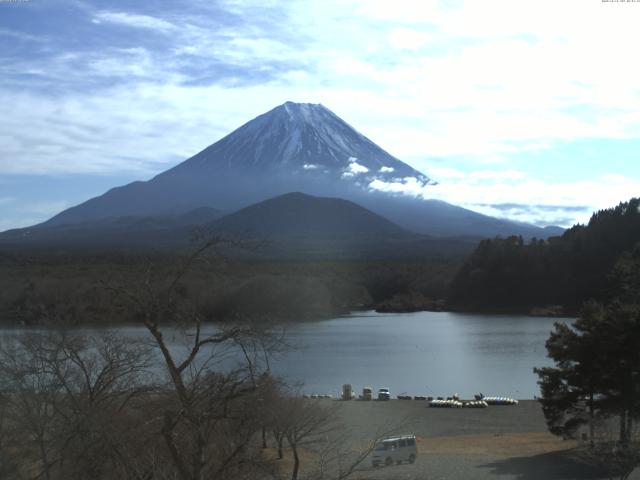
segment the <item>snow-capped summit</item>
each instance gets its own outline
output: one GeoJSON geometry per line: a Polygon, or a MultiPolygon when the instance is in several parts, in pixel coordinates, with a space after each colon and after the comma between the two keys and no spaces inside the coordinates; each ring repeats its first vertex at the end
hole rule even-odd
{"type": "Polygon", "coordinates": [[[387,184],[411,183],[426,186],[431,182],[429,178],[386,152],[321,104],[287,102],[250,121],[184,162],[146,182],[137,182],[113,189],[101,196],[65,211],[48,221],[47,225],[60,225],[107,217],[176,214],[204,206],[233,211],[258,201],[292,191],[301,191],[314,195],[359,199],[363,195],[384,189],[387,184]]]}
{"type": "Polygon", "coordinates": [[[477,235],[488,236],[518,234],[542,238],[547,236],[542,229],[488,217],[444,202],[406,195],[402,191],[422,192],[434,183],[425,175],[386,152],[322,105],[287,102],[250,121],[199,153],[148,181],[136,182],[112,189],[106,193],[62,212],[40,226],[48,227],[95,222],[105,218],[122,217],[177,216],[201,207],[209,207],[229,213],[267,199],[291,192],[298,192],[321,197],[336,197],[352,201],[379,214],[409,230],[436,235],[477,235]]]}
{"type": "Polygon", "coordinates": [[[180,174],[186,171],[199,171],[203,174],[223,168],[235,171],[257,171],[275,173],[282,171],[299,175],[306,179],[313,177],[356,184],[363,189],[374,188],[382,182],[415,182],[427,186],[430,182],[429,178],[386,152],[321,104],[287,102],[247,123],[195,156],[176,167],[172,172],[180,174]]]}

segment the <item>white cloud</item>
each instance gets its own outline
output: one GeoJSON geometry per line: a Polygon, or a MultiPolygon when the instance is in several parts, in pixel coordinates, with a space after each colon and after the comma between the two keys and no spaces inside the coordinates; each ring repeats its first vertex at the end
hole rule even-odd
{"type": "Polygon", "coordinates": [[[380,173],[390,173],[394,171],[394,168],[392,167],[382,166],[379,170],[380,173]]]}
{"type": "Polygon", "coordinates": [[[114,12],[104,11],[96,14],[92,21],[97,24],[104,22],[118,24],[134,28],[139,28],[153,30],[166,33],[179,29],[172,23],[163,19],[146,15],[134,14],[123,12],[114,12]]]}
{"type": "Polygon", "coordinates": [[[418,50],[422,48],[430,38],[429,34],[425,32],[409,28],[395,28],[390,30],[389,35],[389,41],[392,47],[397,49],[418,50]]]}
{"type": "Polygon", "coordinates": [[[434,178],[435,180],[439,180],[443,178],[451,179],[464,178],[467,174],[463,171],[448,167],[430,167],[430,173],[434,178]]]}
{"type": "Polygon", "coordinates": [[[356,176],[356,175],[369,172],[369,170],[366,166],[362,165],[357,162],[357,158],[351,156],[349,159],[350,162],[345,171],[342,175],[343,178],[352,177],[356,176]]]}
{"type": "Polygon", "coordinates": [[[319,166],[314,164],[304,164],[303,167],[304,170],[314,170],[319,168],[319,166]]]}
{"type": "Polygon", "coordinates": [[[419,197],[424,196],[426,188],[424,184],[414,177],[406,177],[401,179],[395,179],[392,181],[387,181],[376,179],[370,182],[368,186],[371,190],[375,190],[390,193],[396,193],[406,195],[419,197]]]}
{"type": "Polygon", "coordinates": [[[426,198],[440,199],[489,215],[540,224],[559,224],[565,227],[577,222],[586,222],[593,211],[611,207],[621,202],[637,196],[640,191],[640,179],[627,177],[620,175],[606,175],[591,180],[573,181],[569,180],[547,181],[526,174],[505,175],[501,172],[482,171],[465,174],[455,171],[448,177],[441,176],[439,185],[423,189],[420,193],[426,198]],[[521,205],[510,210],[501,208],[506,204],[521,205]],[[576,210],[576,206],[584,206],[583,211],[576,210]]]}
{"type": "Polygon", "coordinates": [[[400,0],[392,2],[384,0],[360,0],[356,4],[361,15],[363,14],[379,20],[394,21],[402,23],[410,23],[433,22],[442,18],[443,14],[440,0],[400,0]]]}
{"type": "Polygon", "coordinates": [[[88,65],[96,75],[112,77],[113,76],[129,76],[154,78],[157,73],[150,54],[145,48],[137,47],[136,48],[118,49],[113,55],[107,56],[102,56],[88,61],[88,65]]]}
{"type": "Polygon", "coordinates": [[[466,176],[472,181],[487,179],[496,181],[503,180],[522,180],[526,178],[526,174],[523,172],[512,170],[501,170],[497,171],[481,171],[471,172],[466,176]]]}
{"type": "Polygon", "coordinates": [[[247,120],[232,110],[232,103],[240,98],[222,102],[218,100],[224,95],[220,89],[190,88],[145,84],[141,84],[137,88],[115,87],[99,97],[90,93],[56,97],[0,92],[0,102],[15,113],[10,117],[0,117],[0,173],[9,174],[103,173],[136,172],[143,178],[167,168],[187,158],[228,133],[232,129],[219,117],[224,115],[238,126],[247,120]],[[210,111],[216,111],[218,116],[212,116],[210,111]]]}
{"type": "Polygon", "coordinates": [[[349,171],[355,174],[363,173],[367,173],[369,170],[366,166],[359,164],[354,158],[349,165],[348,167],[349,171]]]}
{"type": "MultiPolygon", "coordinates": [[[[635,55],[631,45],[640,43],[640,32],[622,9],[596,2],[568,0],[561,5],[547,1],[529,3],[498,1],[456,3],[462,8],[444,6],[439,2],[354,2],[362,20],[346,38],[338,36],[341,48],[325,37],[320,38],[327,51],[321,62],[322,69],[332,79],[334,102],[327,105],[344,105],[360,120],[358,125],[395,154],[405,157],[467,155],[479,162],[504,160],[506,154],[555,142],[587,138],[627,138],[638,137],[640,100],[635,87],[640,81],[640,70],[630,69],[628,59],[635,55]],[[380,35],[395,36],[399,31],[419,33],[427,50],[408,53],[402,44],[380,44],[380,35]],[[588,115],[569,110],[575,105],[594,110],[588,115]]],[[[330,34],[344,33],[340,16],[330,34]]],[[[324,10],[313,18],[331,15],[324,10]]],[[[327,10],[336,5],[330,1],[327,10]]]]}
{"type": "Polygon", "coordinates": [[[485,170],[466,173],[455,169],[447,168],[435,169],[439,185],[425,185],[419,182],[413,176],[389,182],[377,179],[368,184],[370,189],[399,194],[446,201],[486,215],[542,225],[570,226],[577,222],[586,223],[594,211],[611,207],[621,202],[637,196],[640,191],[640,179],[632,178],[616,174],[608,174],[592,180],[576,181],[545,181],[518,171],[499,171],[485,170]]]}
{"type": "Polygon", "coordinates": [[[43,43],[47,41],[42,35],[34,35],[27,33],[9,29],[5,28],[0,28],[0,36],[12,37],[24,41],[35,42],[39,43],[43,43]]]}

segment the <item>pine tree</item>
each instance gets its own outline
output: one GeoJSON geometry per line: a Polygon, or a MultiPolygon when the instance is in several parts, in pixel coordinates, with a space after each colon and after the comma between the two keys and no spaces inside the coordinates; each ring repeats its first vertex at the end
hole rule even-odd
{"type": "MultiPolygon", "coordinates": [[[[557,323],[546,344],[549,357],[555,361],[556,367],[533,369],[538,375],[542,395],[541,402],[546,420],[551,432],[564,437],[572,437],[580,426],[587,423],[592,425],[595,417],[618,417],[620,421],[619,428],[619,441],[623,444],[629,444],[634,423],[640,416],[640,248],[636,247],[632,253],[621,256],[610,275],[609,302],[605,304],[592,302],[585,305],[579,318],[570,326],[557,323]]],[[[593,430],[590,438],[593,442],[593,430]]]]}

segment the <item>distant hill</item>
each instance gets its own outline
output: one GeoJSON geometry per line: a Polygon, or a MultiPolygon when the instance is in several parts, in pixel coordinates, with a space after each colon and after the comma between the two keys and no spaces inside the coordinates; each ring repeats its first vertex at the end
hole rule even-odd
{"type": "Polygon", "coordinates": [[[98,221],[107,218],[177,216],[201,207],[210,207],[232,212],[263,200],[294,191],[322,197],[334,197],[353,201],[406,229],[423,234],[442,236],[488,236],[517,234],[527,237],[547,237],[550,232],[536,226],[491,217],[440,201],[427,199],[400,193],[407,186],[429,192],[435,181],[382,149],[324,106],[312,104],[287,102],[257,117],[187,160],[147,181],[140,181],[114,188],[102,195],[59,213],[38,227],[52,227],[98,221]]]}
{"type": "Polygon", "coordinates": [[[279,196],[250,206],[215,221],[211,226],[212,231],[237,234],[246,237],[252,237],[265,239],[310,240],[355,240],[359,239],[380,241],[390,239],[416,239],[421,236],[401,228],[383,217],[349,201],[336,198],[320,198],[296,192],[279,196]]]}
{"type": "MultiPolygon", "coordinates": [[[[442,238],[417,234],[402,228],[385,218],[350,201],[334,198],[316,197],[296,192],[263,201],[221,218],[210,225],[209,232],[227,238],[241,239],[246,241],[257,240],[261,245],[252,253],[257,256],[293,259],[392,259],[452,257],[460,258],[470,252],[480,239],[475,237],[454,237],[442,238]]],[[[247,255],[246,251],[235,250],[232,254],[247,255]]]]}
{"type": "Polygon", "coordinates": [[[74,224],[13,230],[0,234],[0,251],[10,252],[23,251],[83,252],[87,253],[112,252],[148,252],[169,253],[193,247],[194,235],[201,241],[205,238],[216,237],[241,243],[239,247],[227,246],[225,252],[229,256],[290,259],[380,259],[454,257],[459,258],[471,252],[480,239],[476,237],[460,237],[442,238],[416,234],[400,227],[383,217],[347,200],[309,196],[299,192],[282,195],[250,206],[225,216],[218,210],[202,208],[180,215],[159,217],[122,217],[108,218],[74,224]]]}
{"type": "Polygon", "coordinates": [[[550,311],[570,313],[576,312],[584,301],[591,299],[605,299],[609,294],[608,275],[617,260],[626,252],[630,252],[640,241],[640,199],[634,198],[615,207],[595,212],[586,226],[578,225],[566,231],[562,236],[553,237],[548,240],[525,241],[520,237],[499,238],[483,240],[465,263],[454,279],[449,290],[448,303],[455,308],[479,310],[524,310],[554,306],[550,311]]]}

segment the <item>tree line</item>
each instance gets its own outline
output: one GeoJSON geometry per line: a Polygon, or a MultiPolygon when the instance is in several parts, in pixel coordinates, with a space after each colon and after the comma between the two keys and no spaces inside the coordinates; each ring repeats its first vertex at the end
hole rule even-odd
{"type": "Polygon", "coordinates": [[[587,225],[577,225],[569,229],[561,237],[553,237],[547,240],[533,239],[526,241],[521,237],[498,238],[483,240],[454,277],[447,294],[447,305],[454,309],[481,310],[528,311],[537,307],[556,307],[549,310],[558,313],[574,313],[579,311],[583,303],[589,299],[604,300],[610,293],[607,277],[620,255],[631,250],[640,240],[640,199],[634,198],[615,207],[594,213],[587,225]]]}
{"type": "MultiPolygon", "coordinates": [[[[406,261],[311,261],[289,262],[226,258],[220,264],[200,263],[193,266],[189,276],[181,282],[180,289],[209,317],[222,318],[236,314],[289,321],[329,318],[357,309],[391,308],[397,311],[418,308],[444,298],[448,284],[463,261],[461,257],[457,259],[406,261]]],[[[156,276],[170,275],[178,256],[154,256],[132,255],[94,257],[47,255],[37,256],[0,256],[0,322],[28,325],[54,325],[62,321],[78,324],[115,324],[128,317],[112,301],[105,284],[130,282],[142,276],[151,268],[156,276]]]]}

